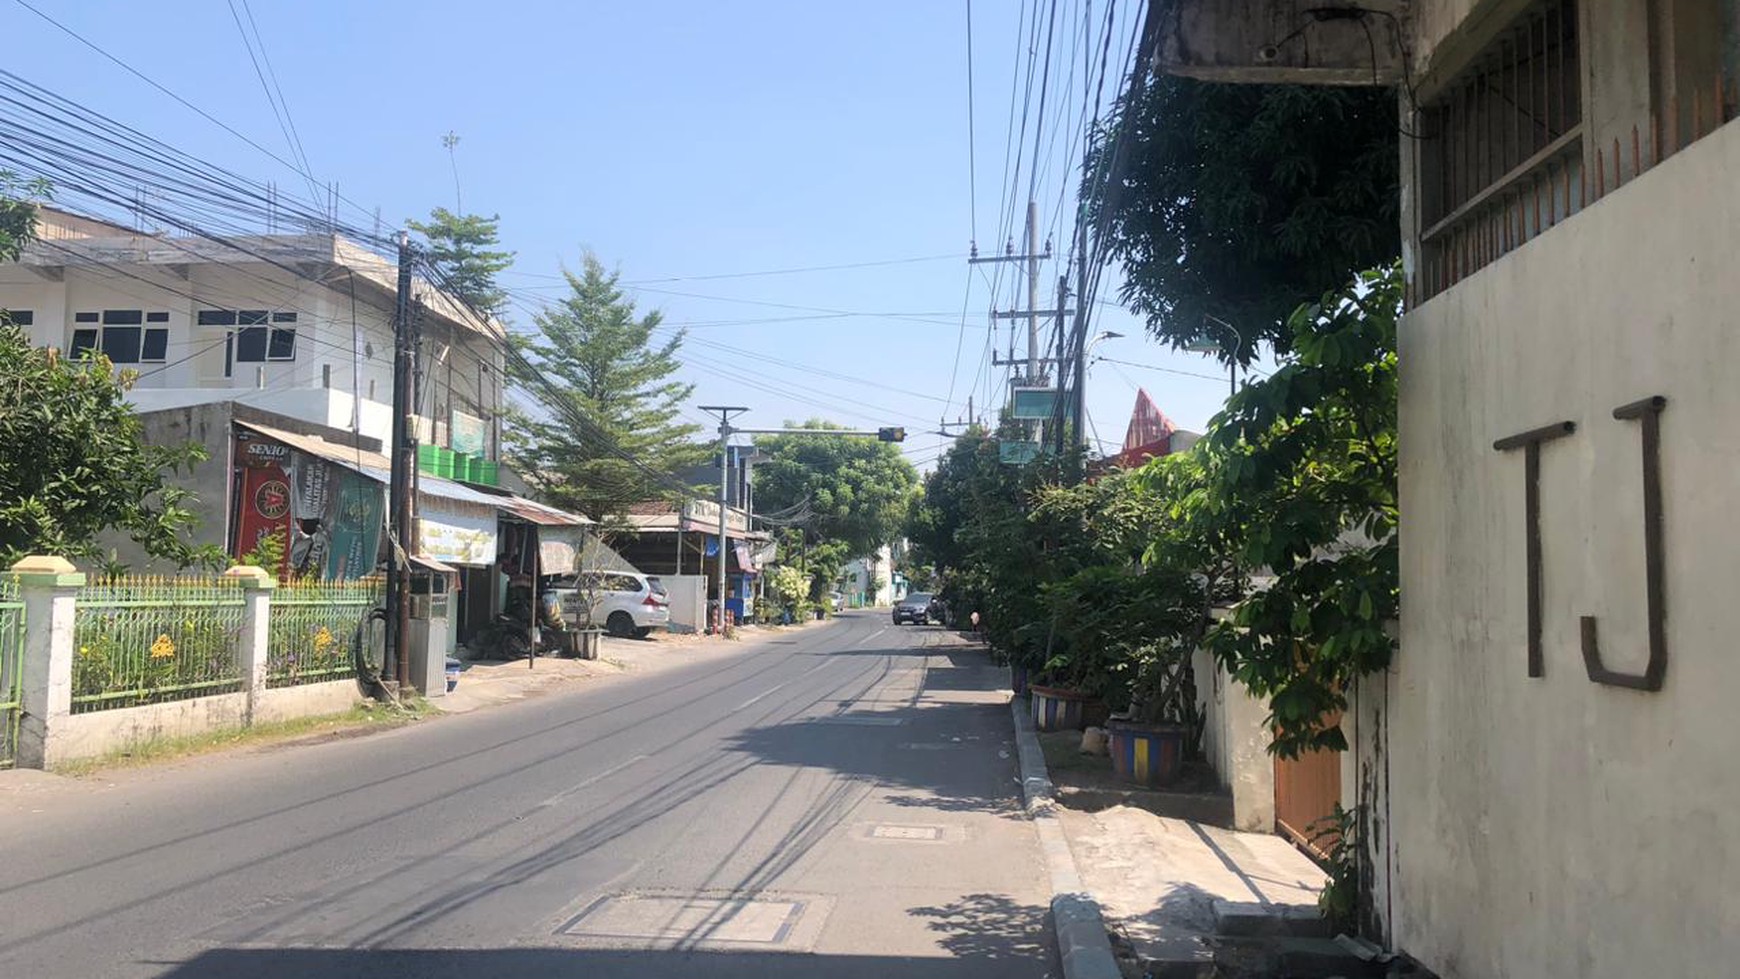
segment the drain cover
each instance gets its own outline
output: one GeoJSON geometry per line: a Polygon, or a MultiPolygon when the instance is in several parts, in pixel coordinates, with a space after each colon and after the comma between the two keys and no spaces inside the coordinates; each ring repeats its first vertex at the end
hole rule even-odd
{"type": "Polygon", "coordinates": [[[805,902],[794,900],[645,895],[616,895],[600,899],[559,929],[559,934],[582,938],[626,940],[660,943],[721,943],[739,945],[776,946],[785,943],[804,912],[805,902]]]}
{"type": "Polygon", "coordinates": [[[870,835],[874,838],[896,840],[923,841],[933,841],[940,840],[942,836],[942,827],[936,826],[882,824],[872,826],[870,835]]]}

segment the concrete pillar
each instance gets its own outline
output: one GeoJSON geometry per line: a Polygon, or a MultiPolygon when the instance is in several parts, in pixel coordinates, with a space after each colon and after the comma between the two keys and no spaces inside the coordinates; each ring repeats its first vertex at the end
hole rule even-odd
{"type": "Polygon", "coordinates": [[[20,596],[25,606],[26,626],[23,655],[20,730],[16,760],[17,766],[40,769],[52,767],[59,759],[54,738],[56,728],[70,713],[76,595],[86,577],[64,558],[38,555],[26,557],[11,567],[18,580],[20,596]]]}
{"type": "Polygon", "coordinates": [[[252,725],[257,704],[267,687],[269,639],[270,598],[277,581],[272,575],[257,566],[241,565],[232,567],[224,572],[224,578],[238,581],[243,589],[245,601],[244,624],[237,653],[247,703],[244,723],[252,725]]]}

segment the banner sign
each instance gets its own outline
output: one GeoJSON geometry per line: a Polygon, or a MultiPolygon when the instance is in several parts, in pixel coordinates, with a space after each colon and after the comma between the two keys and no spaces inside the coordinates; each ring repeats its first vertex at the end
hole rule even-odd
{"type": "Polygon", "coordinates": [[[236,556],[253,551],[263,539],[276,534],[284,546],[284,560],[274,573],[334,578],[360,578],[375,571],[384,517],[384,486],[370,478],[247,430],[237,431],[235,457],[238,478],[236,556]]]}
{"type": "Polygon", "coordinates": [[[449,435],[449,447],[452,451],[473,455],[484,455],[486,437],[486,426],[482,419],[454,409],[450,414],[449,435]]]}
{"type": "Polygon", "coordinates": [[[262,540],[277,534],[285,546],[279,567],[264,569],[280,577],[287,572],[289,565],[288,545],[292,506],[292,493],[287,475],[276,465],[255,464],[243,468],[240,484],[236,545],[237,557],[255,550],[262,540]]]}
{"type": "Polygon", "coordinates": [[[421,503],[418,524],[418,554],[446,564],[477,566],[487,566],[496,562],[498,514],[494,509],[480,506],[470,507],[451,501],[443,501],[438,505],[426,497],[421,503]]]}
{"type": "Polygon", "coordinates": [[[326,564],[326,577],[333,579],[359,578],[372,573],[376,567],[384,520],[385,487],[373,480],[353,472],[338,470],[337,491],[331,494],[330,528],[331,532],[326,564]]]}

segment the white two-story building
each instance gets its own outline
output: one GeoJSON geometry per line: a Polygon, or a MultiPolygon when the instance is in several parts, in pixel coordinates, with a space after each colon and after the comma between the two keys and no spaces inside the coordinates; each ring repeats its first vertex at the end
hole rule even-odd
{"type": "MultiPolygon", "coordinates": [[[[40,210],[39,237],[16,262],[0,265],[0,305],[40,343],[76,354],[90,346],[102,350],[117,367],[138,371],[129,398],[141,412],[232,400],[252,407],[355,433],[385,443],[391,430],[395,262],[336,234],[274,234],[214,240],[151,234],[45,207],[40,210]]],[[[421,310],[423,380],[419,405],[420,441],[493,460],[499,447],[504,331],[499,323],[478,317],[420,278],[413,285],[421,310]]]]}

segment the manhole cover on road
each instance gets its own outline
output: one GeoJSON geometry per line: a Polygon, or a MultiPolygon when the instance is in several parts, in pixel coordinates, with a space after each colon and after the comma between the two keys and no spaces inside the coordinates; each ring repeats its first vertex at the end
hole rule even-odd
{"type": "Polygon", "coordinates": [[[770,946],[784,944],[804,912],[805,901],[761,898],[745,899],[687,896],[619,895],[600,899],[558,930],[560,934],[583,938],[630,940],[663,943],[721,943],[770,946]]]}
{"type": "Polygon", "coordinates": [[[870,835],[874,838],[896,840],[923,841],[932,841],[941,840],[942,828],[937,826],[882,824],[872,826],[870,835]]]}

